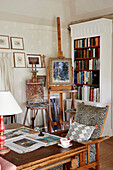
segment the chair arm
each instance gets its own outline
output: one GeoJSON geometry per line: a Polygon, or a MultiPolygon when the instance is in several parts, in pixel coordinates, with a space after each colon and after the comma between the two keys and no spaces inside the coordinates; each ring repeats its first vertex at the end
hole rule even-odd
{"type": "Polygon", "coordinates": [[[105,140],[111,138],[108,136],[104,137],[102,137],[94,139],[92,139],[87,141],[81,142],[86,145],[90,145],[102,142],[105,140]]]}

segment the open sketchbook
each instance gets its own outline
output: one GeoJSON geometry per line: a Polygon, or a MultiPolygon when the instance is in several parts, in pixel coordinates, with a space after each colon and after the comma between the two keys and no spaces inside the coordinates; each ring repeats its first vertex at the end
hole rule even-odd
{"type": "Polygon", "coordinates": [[[6,136],[5,145],[11,149],[12,150],[21,154],[24,153],[32,151],[41,148],[39,147],[43,147],[55,144],[59,142],[60,138],[60,137],[46,133],[45,132],[43,137],[38,136],[39,134],[39,133],[34,131],[29,128],[23,127],[20,128],[7,131],[5,131],[6,136]]]}

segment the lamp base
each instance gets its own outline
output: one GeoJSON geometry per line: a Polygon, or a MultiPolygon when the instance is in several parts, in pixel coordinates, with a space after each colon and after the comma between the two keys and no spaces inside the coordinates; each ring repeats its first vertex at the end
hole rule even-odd
{"type": "Polygon", "coordinates": [[[0,147],[0,155],[3,155],[9,152],[10,150],[8,147],[4,146],[2,147],[0,147]]]}
{"type": "Polygon", "coordinates": [[[4,120],[3,116],[0,116],[0,155],[2,155],[7,153],[11,150],[5,146],[4,145],[5,142],[4,142],[6,138],[6,135],[4,135],[5,125],[4,124],[4,120]]]}
{"type": "Polygon", "coordinates": [[[2,155],[8,153],[10,150],[8,147],[4,146],[1,148],[0,149],[0,155],[2,155]]]}

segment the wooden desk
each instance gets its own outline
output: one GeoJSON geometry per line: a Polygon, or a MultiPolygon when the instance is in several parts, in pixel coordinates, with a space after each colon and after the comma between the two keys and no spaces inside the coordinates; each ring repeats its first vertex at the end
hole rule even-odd
{"type": "MultiPolygon", "coordinates": [[[[84,145],[77,142],[72,142],[73,145],[71,147],[67,148],[66,149],[62,148],[56,144],[51,146],[40,148],[34,151],[27,153],[23,154],[19,154],[11,150],[8,154],[3,156],[4,158],[10,162],[11,162],[17,166],[17,170],[30,170],[38,168],[43,170],[48,169],[52,167],[54,167],[58,165],[67,163],[72,161],[73,163],[73,159],[75,162],[75,156],[78,154],[80,154],[80,164],[83,165],[85,164],[85,152],[87,151],[87,147],[84,145]]],[[[14,123],[16,124],[7,125],[6,128],[10,127],[15,128],[20,126],[21,125],[14,123]]],[[[74,170],[75,169],[72,165],[72,169],[74,170]]]]}

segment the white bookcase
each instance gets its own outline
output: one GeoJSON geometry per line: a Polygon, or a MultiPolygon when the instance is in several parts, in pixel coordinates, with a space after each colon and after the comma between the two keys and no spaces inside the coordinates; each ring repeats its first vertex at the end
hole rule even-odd
{"type": "MultiPolygon", "coordinates": [[[[80,23],[78,24],[70,25],[71,31],[71,36],[72,44],[71,42],[72,50],[72,64],[74,69],[74,55],[75,45],[74,47],[75,40],[78,40],[93,37],[100,37],[100,57],[99,83],[99,100],[98,102],[88,101],[87,100],[85,96],[84,97],[82,100],[76,100],[76,102],[80,102],[83,101],[88,104],[94,105],[101,106],[109,105],[109,111],[106,122],[103,134],[106,135],[112,135],[111,116],[111,77],[112,69],[111,71],[112,57],[112,21],[113,20],[101,18],[103,19],[99,19],[87,22],[80,23]]],[[[70,100],[67,99],[67,107],[69,110],[70,106],[70,100]]]]}

